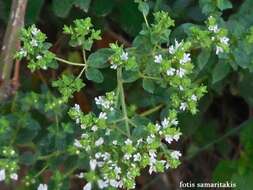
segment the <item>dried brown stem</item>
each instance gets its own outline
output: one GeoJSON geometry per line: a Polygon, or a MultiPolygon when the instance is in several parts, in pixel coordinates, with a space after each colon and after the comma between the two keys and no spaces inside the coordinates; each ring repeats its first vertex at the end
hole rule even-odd
{"type": "MultiPolygon", "coordinates": [[[[1,49],[0,60],[0,100],[4,98],[6,98],[15,91],[12,85],[11,78],[13,67],[13,62],[14,64],[13,58],[14,54],[17,49],[17,45],[19,42],[18,38],[20,29],[23,27],[24,23],[24,18],[26,9],[27,1],[28,0],[13,0],[12,3],[11,11],[10,12],[10,16],[6,31],[4,37],[3,44],[1,49]]],[[[15,80],[17,80],[19,67],[19,62],[16,62],[16,73],[13,73],[17,75],[14,78],[14,83],[15,85],[15,80]]]]}

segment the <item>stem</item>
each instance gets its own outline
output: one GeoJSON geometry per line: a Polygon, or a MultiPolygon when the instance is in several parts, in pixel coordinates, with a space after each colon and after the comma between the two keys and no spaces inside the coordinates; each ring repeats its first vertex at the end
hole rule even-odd
{"type": "Polygon", "coordinates": [[[37,160],[46,160],[51,158],[52,157],[58,156],[64,152],[59,151],[55,151],[57,152],[54,152],[50,154],[42,156],[39,156],[37,160]]]}
{"type": "Polygon", "coordinates": [[[87,66],[85,64],[81,63],[77,63],[66,60],[58,57],[55,57],[56,60],[70,65],[79,66],[87,66]]]}
{"type": "Polygon", "coordinates": [[[142,117],[147,116],[161,109],[164,105],[162,104],[159,105],[151,109],[147,110],[140,114],[140,116],[144,116],[142,117]]]}
{"type": "Polygon", "coordinates": [[[144,73],[139,72],[139,76],[142,78],[150,79],[155,80],[161,80],[161,78],[157,77],[148,76],[143,74],[144,73]]]}
{"type": "Polygon", "coordinates": [[[149,28],[149,26],[146,15],[143,13],[144,20],[147,27],[149,28]]]}
{"type": "Polygon", "coordinates": [[[47,164],[33,177],[36,178],[42,174],[48,167],[50,165],[47,164]]]}
{"type": "Polygon", "coordinates": [[[78,78],[80,78],[85,70],[86,70],[86,66],[85,65],[77,77],[78,78]]]}
{"type": "Polygon", "coordinates": [[[122,72],[122,68],[118,68],[117,71],[117,76],[118,88],[120,95],[121,102],[121,106],[123,114],[124,119],[125,118],[124,122],[125,120],[125,125],[127,132],[129,138],[131,134],[130,131],[128,120],[127,109],[126,110],[125,96],[123,87],[122,72]]]}

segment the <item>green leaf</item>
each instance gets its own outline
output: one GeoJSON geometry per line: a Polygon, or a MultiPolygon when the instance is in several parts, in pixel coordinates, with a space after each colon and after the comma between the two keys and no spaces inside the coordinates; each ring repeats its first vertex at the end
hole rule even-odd
{"type": "Polygon", "coordinates": [[[102,74],[98,69],[94,68],[88,68],[86,72],[86,75],[87,79],[98,83],[102,83],[104,79],[103,75],[102,74]]]}
{"type": "Polygon", "coordinates": [[[36,155],[29,151],[27,151],[23,153],[22,154],[20,157],[20,163],[25,164],[23,165],[29,166],[35,163],[36,161],[36,155]]]}
{"type": "Polygon", "coordinates": [[[106,64],[109,58],[114,52],[109,48],[103,48],[105,49],[100,49],[94,53],[90,55],[87,61],[88,66],[91,67],[98,68],[102,68],[106,67],[106,64]]]}
{"type": "Polygon", "coordinates": [[[143,79],[143,88],[147,91],[151,93],[153,93],[155,89],[155,85],[153,81],[154,80],[147,79],[143,79]]]}
{"type": "Polygon", "coordinates": [[[141,11],[146,17],[148,15],[149,11],[149,6],[147,2],[140,2],[138,7],[139,11],[141,11]]]}
{"type": "Polygon", "coordinates": [[[75,0],[53,0],[53,5],[52,3],[54,13],[59,17],[63,17],[63,18],[67,16],[69,14],[69,10],[70,11],[75,0]]]}
{"type": "Polygon", "coordinates": [[[135,71],[123,71],[122,77],[125,83],[131,83],[135,81],[139,78],[139,73],[135,71]]]}
{"type": "Polygon", "coordinates": [[[223,160],[221,161],[220,161],[218,165],[216,167],[213,173],[213,180],[216,181],[223,182],[230,181],[233,174],[236,173],[237,169],[237,165],[236,161],[227,160],[223,160]]]}
{"type": "Polygon", "coordinates": [[[200,70],[202,70],[208,62],[211,52],[211,50],[206,48],[204,50],[203,48],[197,58],[197,64],[200,70]]]}
{"type": "Polygon", "coordinates": [[[236,63],[241,67],[244,69],[248,68],[250,65],[251,61],[250,57],[246,52],[245,46],[241,43],[238,46],[238,48],[234,49],[233,54],[235,58],[236,63]]]}
{"type": "Polygon", "coordinates": [[[251,119],[249,120],[244,123],[243,122],[242,130],[240,134],[240,139],[246,151],[250,151],[253,152],[253,143],[252,139],[253,129],[253,119],[251,119]]]}
{"type": "Polygon", "coordinates": [[[36,21],[39,15],[39,14],[44,2],[43,0],[29,0],[28,2],[26,14],[26,23],[30,25],[30,24],[34,24],[36,21]]]}
{"type": "Polygon", "coordinates": [[[99,0],[93,0],[92,3],[91,10],[95,15],[100,16],[105,16],[109,14],[112,10],[116,4],[115,1],[116,0],[105,0],[107,1],[99,0]]]}
{"type": "Polygon", "coordinates": [[[228,63],[220,62],[215,66],[214,70],[213,68],[212,77],[212,82],[213,84],[220,81],[226,77],[229,73],[231,68],[229,64],[228,63]]]}
{"type": "Polygon", "coordinates": [[[75,0],[75,3],[74,4],[85,12],[88,12],[90,6],[91,0],[75,0]]]}
{"type": "Polygon", "coordinates": [[[221,11],[232,8],[233,7],[230,1],[228,0],[217,0],[217,6],[221,11]]]}
{"type": "Polygon", "coordinates": [[[138,9],[137,4],[132,1],[123,1],[119,3],[118,4],[118,8],[119,16],[117,19],[117,20],[124,31],[133,36],[137,35],[138,33],[141,29],[143,21],[142,16],[139,10],[138,9]]]}
{"type": "Polygon", "coordinates": [[[252,190],[253,184],[253,175],[252,170],[249,170],[247,173],[242,175],[236,174],[232,177],[231,181],[236,184],[236,190],[252,190]]]}

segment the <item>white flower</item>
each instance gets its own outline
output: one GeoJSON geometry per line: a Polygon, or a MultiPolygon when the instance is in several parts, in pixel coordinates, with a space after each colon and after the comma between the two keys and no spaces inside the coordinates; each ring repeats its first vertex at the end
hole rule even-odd
{"type": "Polygon", "coordinates": [[[35,27],[32,27],[31,33],[35,36],[41,31],[35,27]]]}
{"type": "Polygon", "coordinates": [[[91,190],[92,188],[92,184],[90,182],[86,184],[83,188],[83,190],[91,190]]]}
{"type": "Polygon", "coordinates": [[[74,146],[78,148],[82,148],[82,145],[79,140],[75,139],[74,142],[74,146]]]}
{"type": "Polygon", "coordinates": [[[103,144],[104,142],[104,140],[101,136],[95,143],[96,146],[99,146],[103,144]]]}
{"type": "Polygon", "coordinates": [[[156,54],[154,61],[156,63],[161,63],[163,59],[161,54],[157,55],[156,54]]]}
{"type": "Polygon", "coordinates": [[[139,146],[143,141],[143,139],[138,139],[137,142],[137,146],[139,146]]]}
{"type": "Polygon", "coordinates": [[[185,74],[185,69],[181,68],[179,68],[176,72],[179,77],[182,78],[185,74]]]}
{"type": "Polygon", "coordinates": [[[197,96],[196,95],[192,95],[191,98],[191,100],[196,101],[197,101],[197,96]]]}
{"type": "Polygon", "coordinates": [[[113,179],[111,180],[110,181],[110,185],[113,187],[118,188],[116,187],[121,187],[122,186],[121,182],[113,179]]]}
{"type": "Polygon", "coordinates": [[[22,47],[19,52],[19,54],[23,57],[27,56],[27,51],[25,51],[22,47]]]}
{"type": "Polygon", "coordinates": [[[178,133],[174,135],[173,138],[175,141],[178,141],[181,135],[181,133],[178,133]]]}
{"type": "Polygon", "coordinates": [[[99,115],[99,119],[103,119],[106,120],[107,118],[107,114],[105,112],[101,112],[99,115]]]}
{"type": "Polygon", "coordinates": [[[169,124],[169,120],[165,118],[161,123],[161,125],[164,127],[162,128],[167,128],[169,124]]]}
{"type": "Polygon", "coordinates": [[[75,120],[77,125],[78,124],[80,123],[80,119],[78,118],[75,120]]]}
{"type": "Polygon", "coordinates": [[[112,106],[114,102],[112,101],[107,100],[104,96],[98,96],[100,97],[95,97],[95,101],[96,105],[100,105],[105,109],[110,109],[112,112],[114,108],[112,106]]]}
{"type": "Polygon", "coordinates": [[[223,53],[224,51],[222,47],[218,46],[216,46],[216,55],[220,54],[218,53],[223,53]]]}
{"type": "Polygon", "coordinates": [[[114,168],[114,171],[116,175],[121,174],[121,168],[117,166],[114,168]]]}
{"type": "Polygon", "coordinates": [[[187,107],[187,104],[184,102],[183,102],[180,104],[180,108],[178,108],[182,111],[185,111],[187,107]]]}
{"type": "Polygon", "coordinates": [[[175,38],[175,46],[171,45],[169,48],[169,53],[171,54],[175,54],[175,53],[180,46],[182,45],[182,40],[179,44],[178,42],[175,38]]]}
{"type": "Polygon", "coordinates": [[[161,127],[158,123],[154,126],[156,127],[156,131],[158,131],[162,128],[161,127]]]}
{"type": "Polygon", "coordinates": [[[109,160],[109,159],[111,155],[108,153],[106,152],[103,154],[102,155],[104,162],[105,160],[109,160]]]}
{"type": "Polygon", "coordinates": [[[141,160],[141,154],[139,153],[135,154],[133,157],[135,162],[136,162],[141,160]]]}
{"type": "Polygon", "coordinates": [[[167,162],[166,161],[165,167],[167,170],[170,166],[171,165],[167,162]]]}
{"type": "Polygon", "coordinates": [[[150,174],[154,173],[152,172],[155,171],[155,166],[154,165],[150,165],[149,170],[149,174],[150,174]]]}
{"type": "Polygon", "coordinates": [[[118,64],[111,63],[111,64],[110,68],[116,70],[118,66],[116,65],[118,64]]]}
{"type": "Polygon", "coordinates": [[[133,156],[131,154],[127,153],[124,155],[124,159],[127,160],[128,160],[133,156]]]}
{"type": "Polygon", "coordinates": [[[174,151],[172,152],[171,153],[171,157],[174,159],[179,159],[179,158],[182,154],[181,155],[180,151],[174,151]]]}
{"type": "Polygon", "coordinates": [[[94,158],[93,160],[89,160],[91,161],[89,162],[91,170],[95,170],[97,165],[97,162],[94,158]]]}
{"type": "Polygon", "coordinates": [[[147,143],[150,144],[154,141],[154,135],[151,135],[147,137],[147,143]]]}
{"type": "Polygon", "coordinates": [[[112,143],[113,145],[117,145],[118,141],[117,143],[117,140],[113,140],[112,143]]]}
{"type": "Polygon", "coordinates": [[[176,70],[174,69],[176,68],[171,68],[167,70],[166,74],[169,76],[173,76],[174,75],[176,70]]]}
{"type": "Polygon", "coordinates": [[[185,90],[184,89],[180,84],[179,89],[181,91],[185,90]]]}
{"type": "Polygon", "coordinates": [[[101,189],[103,189],[107,187],[108,187],[108,181],[98,180],[97,183],[98,183],[98,187],[101,189]]]}
{"type": "Polygon", "coordinates": [[[94,126],[92,126],[91,130],[95,132],[96,130],[97,132],[98,128],[95,124],[94,126]]]}
{"type": "Polygon", "coordinates": [[[42,59],[42,56],[41,55],[37,55],[36,58],[38,60],[42,59]]]}
{"type": "Polygon", "coordinates": [[[125,142],[126,145],[131,145],[132,143],[133,142],[129,139],[128,138],[125,142]]]}
{"type": "Polygon", "coordinates": [[[110,129],[106,129],[106,131],[105,135],[108,136],[111,134],[111,130],[110,129]]]}
{"type": "Polygon", "coordinates": [[[208,28],[209,31],[216,33],[218,33],[220,29],[219,29],[217,25],[210,25],[208,28]]]}
{"type": "Polygon", "coordinates": [[[75,103],[74,108],[76,112],[81,112],[80,106],[77,104],[76,105],[75,103]]]}
{"type": "Polygon", "coordinates": [[[122,61],[127,61],[128,59],[128,52],[123,52],[120,57],[122,61]]]}
{"type": "Polygon", "coordinates": [[[177,126],[179,122],[175,119],[174,118],[171,122],[171,124],[177,126]]]}
{"type": "Polygon", "coordinates": [[[81,173],[76,175],[76,177],[81,178],[79,179],[84,178],[84,173],[82,171],[81,173]]]}
{"type": "Polygon", "coordinates": [[[153,163],[154,160],[157,156],[155,150],[151,150],[150,149],[149,154],[152,159],[151,160],[153,163]]]}
{"type": "Polygon", "coordinates": [[[36,189],[39,190],[47,190],[48,188],[47,184],[39,184],[38,188],[36,189]]]}
{"type": "Polygon", "coordinates": [[[220,42],[226,45],[228,45],[229,39],[228,37],[221,37],[220,40],[220,42]]]}
{"type": "Polygon", "coordinates": [[[81,138],[85,138],[83,139],[88,138],[89,135],[87,133],[83,133],[81,136],[81,138]]]}
{"type": "Polygon", "coordinates": [[[183,57],[184,58],[180,59],[180,64],[184,64],[191,61],[190,54],[188,53],[184,53],[183,57]]]}
{"type": "Polygon", "coordinates": [[[0,172],[0,181],[4,181],[6,176],[5,173],[5,169],[1,169],[0,172]]]}
{"type": "Polygon", "coordinates": [[[95,158],[99,159],[102,155],[102,153],[101,152],[97,152],[95,155],[95,158]]]}
{"type": "Polygon", "coordinates": [[[14,180],[18,180],[18,174],[16,173],[12,173],[11,175],[10,173],[10,178],[14,180]]]}
{"type": "Polygon", "coordinates": [[[31,44],[34,48],[35,47],[39,45],[38,44],[36,40],[34,39],[32,39],[31,44]]]}
{"type": "Polygon", "coordinates": [[[173,140],[173,138],[172,137],[168,135],[169,136],[165,136],[165,141],[170,144],[173,140]]]}

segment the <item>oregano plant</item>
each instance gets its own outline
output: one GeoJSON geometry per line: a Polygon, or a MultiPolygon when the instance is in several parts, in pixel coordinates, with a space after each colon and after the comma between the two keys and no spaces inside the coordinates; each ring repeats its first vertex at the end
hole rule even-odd
{"type": "MultiPolygon", "coordinates": [[[[64,189],[64,180],[74,177],[82,179],[86,182],[82,190],[98,189],[134,189],[136,185],[135,180],[146,168],[150,174],[176,168],[180,165],[181,150],[173,149],[170,143],[177,142],[182,134],[178,126],[180,122],[177,116],[183,112],[198,113],[198,103],[207,91],[206,87],[196,76],[196,68],[195,49],[201,49],[215,53],[218,59],[227,59],[230,52],[230,42],[227,29],[220,27],[215,15],[209,15],[205,26],[191,26],[186,39],[177,39],[170,37],[175,23],[167,12],[159,11],[152,14],[147,2],[138,0],[140,10],[145,22],[140,32],[133,41],[131,47],[126,48],[118,42],[111,43],[109,47],[92,51],[93,42],[101,39],[101,31],[95,29],[90,18],[78,19],[70,26],[64,26],[63,33],[69,36],[69,43],[71,47],[79,48],[82,53],[83,62],[73,62],[62,58],[50,51],[51,44],[47,42],[47,37],[34,25],[22,30],[21,35],[22,46],[16,55],[16,59],[26,59],[31,73],[38,70],[57,69],[59,64],[65,64],[79,69],[79,73],[63,72],[61,76],[52,82],[52,87],[58,90],[58,96],[45,90],[44,94],[34,93],[24,96],[22,100],[27,102],[22,109],[27,110],[34,109],[42,111],[49,117],[54,114],[57,123],[49,126],[48,130],[50,134],[47,138],[56,138],[57,146],[60,146],[62,136],[70,136],[71,142],[65,149],[50,149],[37,156],[33,163],[38,162],[42,164],[41,169],[36,174],[37,168],[33,168],[22,181],[25,187],[34,187],[39,190],[56,189],[64,189]],[[105,79],[103,73],[107,68],[115,75],[116,87],[102,95],[95,97],[93,101],[97,108],[88,113],[84,112],[77,103],[70,108],[66,108],[68,101],[73,98],[74,93],[84,90],[86,81],[90,81],[94,83],[102,83],[105,79]],[[163,95],[156,99],[155,105],[142,111],[127,98],[128,94],[126,88],[131,85],[140,85],[143,93],[154,94],[158,93],[163,95]],[[67,159],[73,157],[81,163],[76,167],[62,171],[55,169],[48,183],[42,182],[41,174],[54,162],[63,157],[67,159]],[[58,118],[68,109],[66,117],[73,119],[71,123],[58,123],[58,118]],[[160,117],[150,117],[153,113],[161,111],[160,117]],[[149,22],[148,16],[152,17],[153,21],[149,22]]],[[[17,153],[12,145],[1,147],[0,176],[0,181],[18,180],[19,161],[17,153]]],[[[7,129],[9,124],[6,119],[2,118],[1,123],[7,129]]],[[[45,148],[46,139],[40,143],[41,149],[45,148]]]]}

